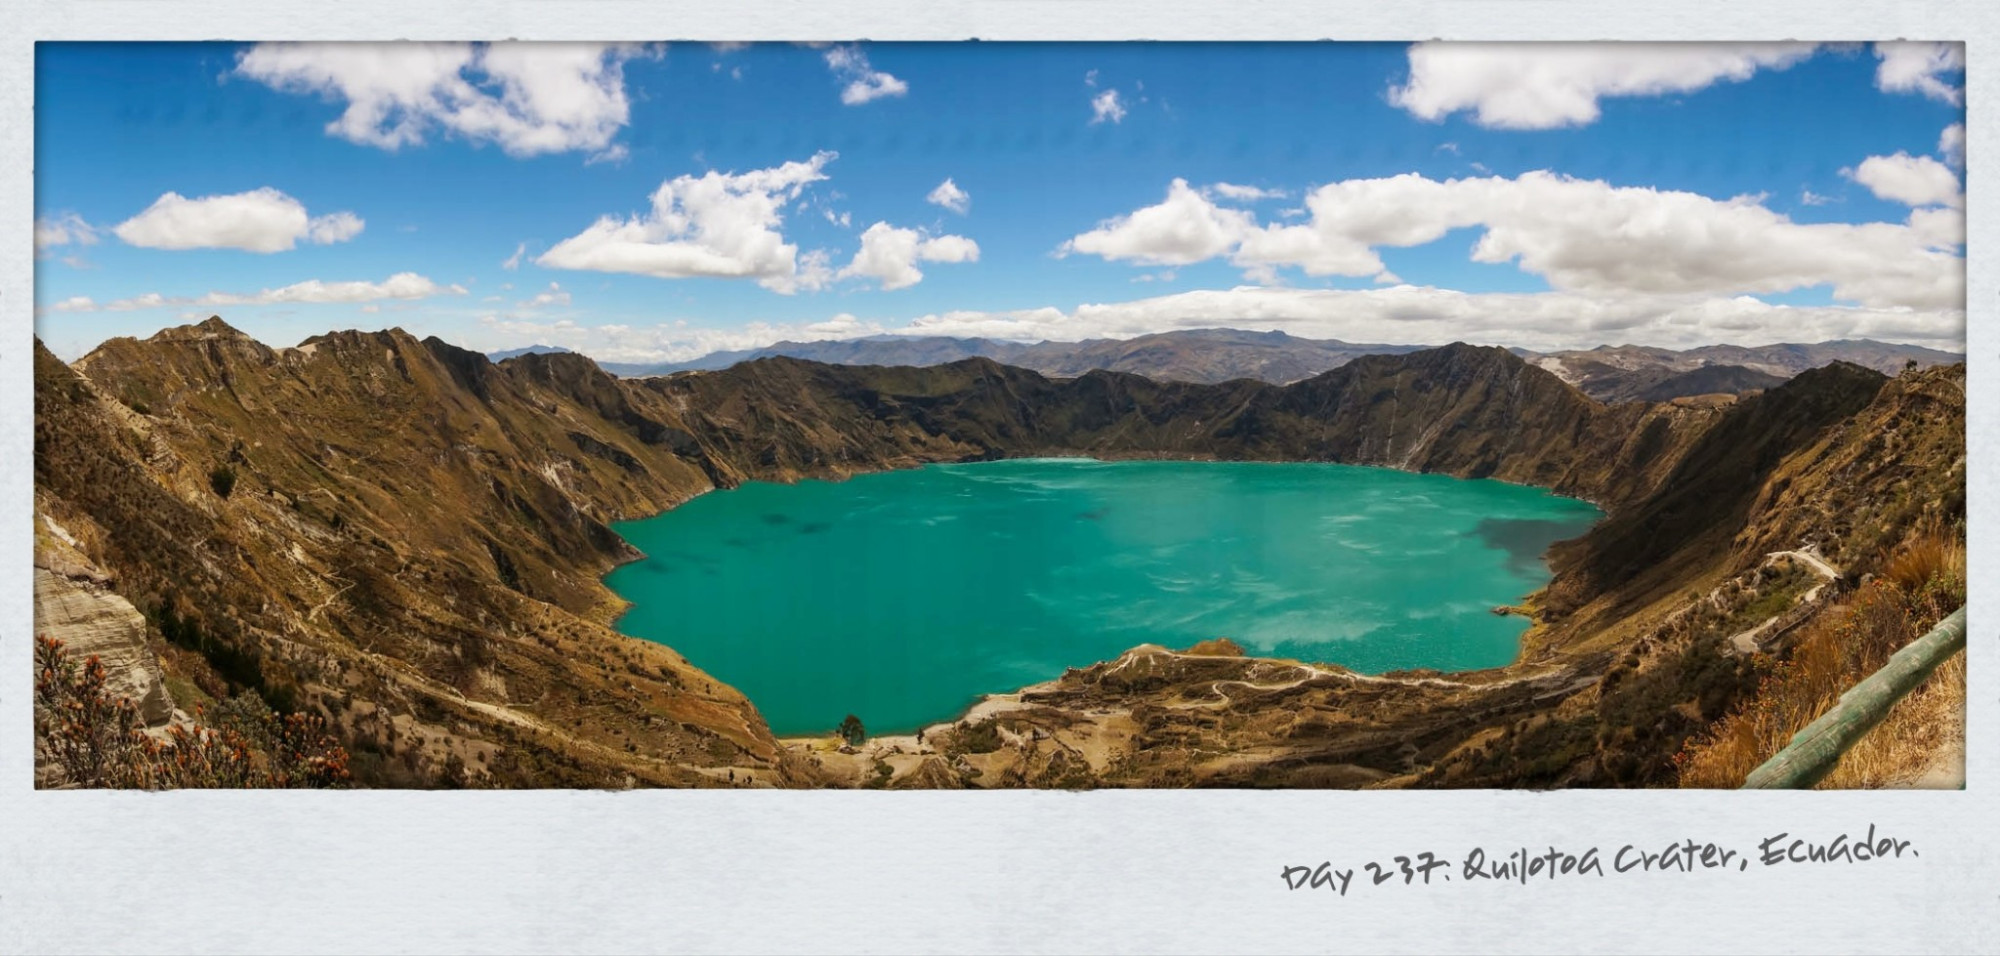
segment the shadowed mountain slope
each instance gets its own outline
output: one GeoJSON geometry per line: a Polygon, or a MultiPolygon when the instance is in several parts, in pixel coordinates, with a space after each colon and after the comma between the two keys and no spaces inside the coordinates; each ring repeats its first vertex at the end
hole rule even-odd
{"type": "MultiPolygon", "coordinates": [[[[1046,455],[1332,461],[1534,484],[1600,502],[1610,519],[1551,553],[1556,573],[1516,667],[1445,684],[1359,684],[1336,675],[1295,684],[1344,735],[1296,752],[1278,745],[1301,703],[1293,693],[1226,694],[1219,705],[1243,717],[1241,732],[1165,731],[1190,715],[1158,695],[1192,692],[1175,678],[1144,686],[1090,679],[1036,703],[1079,728],[1114,689],[1124,769],[1092,763],[1086,776],[996,773],[979,784],[1209,782],[1298,783],[1282,766],[1368,766],[1327,776],[1352,786],[1420,770],[1496,722],[1561,705],[1604,674],[1618,641],[1638,640],[1687,588],[1736,572],[1766,549],[1898,535],[1917,513],[1876,508],[1896,481],[1917,500],[1954,478],[1867,463],[1902,453],[1927,462],[1963,449],[1963,408],[1941,398],[1940,369],[1896,380],[1841,364],[1740,399],[1604,405],[1504,349],[1455,345],[1397,355],[1367,355],[1286,387],[1243,378],[1201,385],[1100,370],[1060,379],[978,357],[930,367],[838,366],[780,357],[663,378],[617,379],[580,354],[526,354],[502,361],[399,331],[333,333],[274,350],[213,319],[141,340],[115,339],[69,367],[37,347],[37,503],[142,611],[193,620],[200,640],[156,644],[166,670],[207,696],[254,689],[278,706],[327,713],[357,752],[366,783],[410,785],[838,784],[844,777],[774,740],[751,704],[670,650],[611,631],[617,603],[598,578],[635,553],[607,527],[743,481],[830,477],[935,462],[1046,455]],[[1186,765],[1195,738],[1247,755],[1221,769],[1186,765]]],[[[1404,782],[1553,780],[1597,758],[1579,750],[1560,772],[1459,763],[1404,782]]],[[[1161,657],[1162,674],[1272,674],[1289,665],[1223,655],[1195,665],[1161,657]]]]}

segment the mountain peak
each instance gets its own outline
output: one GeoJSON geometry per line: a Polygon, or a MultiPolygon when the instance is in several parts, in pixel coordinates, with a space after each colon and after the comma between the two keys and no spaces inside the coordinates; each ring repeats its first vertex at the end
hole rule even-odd
{"type": "Polygon", "coordinates": [[[232,339],[249,339],[248,335],[228,324],[218,316],[213,315],[197,324],[185,325],[164,329],[152,336],[148,341],[186,341],[221,338],[232,339]]]}

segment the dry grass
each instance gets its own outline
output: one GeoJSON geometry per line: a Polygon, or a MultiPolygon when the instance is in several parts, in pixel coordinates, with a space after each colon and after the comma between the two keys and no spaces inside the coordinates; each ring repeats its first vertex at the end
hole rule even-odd
{"type": "Polygon", "coordinates": [[[1949,788],[1963,785],[1966,684],[1965,654],[1961,651],[1941,665],[1924,683],[1893,707],[1884,721],[1844,755],[1832,773],[1816,787],[1822,789],[1949,788]]]}
{"type": "MultiPolygon", "coordinates": [[[[1890,655],[1963,604],[1966,589],[1964,544],[1958,536],[1935,527],[1925,529],[1882,563],[1882,573],[1870,583],[1807,622],[1787,659],[1773,664],[1753,697],[1688,744],[1675,758],[1682,787],[1739,788],[1747,774],[1782,748],[1797,731],[1827,711],[1844,691],[1885,664],[1890,655]]],[[[1854,748],[1821,787],[1882,787],[1918,777],[1963,732],[1964,666],[1961,653],[1894,708],[1889,717],[1854,748]]]]}

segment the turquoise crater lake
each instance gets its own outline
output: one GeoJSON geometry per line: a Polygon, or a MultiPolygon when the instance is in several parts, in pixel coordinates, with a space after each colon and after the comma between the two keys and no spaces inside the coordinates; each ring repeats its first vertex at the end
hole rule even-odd
{"type": "Polygon", "coordinates": [[[1149,642],[1175,647],[1227,636],[1255,654],[1329,662],[1366,672],[1422,667],[1457,670],[1505,665],[1514,658],[1526,621],[1490,613],[1545,585],[1547,545],[1583,533],[1602,513],[1588,503],[1513,484],[1329,464],[1025,459],[928,467],[858,476],[843,482],[757,483],[701,496],[663,515],[614,527],[647,557],[614,570],[605,582],[633,605],[618,626],[629,635],[666,644],[748,696],[779,735],[823,733],[854,712],[873,733],[903,731],[955,717],[982,694],[1014,691],[1149,642]]]}

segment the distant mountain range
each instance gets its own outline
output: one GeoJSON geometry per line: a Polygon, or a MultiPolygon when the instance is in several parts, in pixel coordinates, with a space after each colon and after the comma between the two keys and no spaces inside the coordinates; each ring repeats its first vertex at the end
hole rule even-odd
{"type": "Polygon", "coordinates": [[[1750,347],[1727,345],[1704,346],[1681,351],[1643,346],[1603,346],[1595,349],[1541,353],[1513,350],[1525,359],[1551,371],[1593,397],[1610,402],[1634,400],[1662,401],[1699,394],[1738,393],[1771,387],[1806,370],[1844,361],[1890,375],[1901,371],[1911,361],[1922,367],[1963,362],[1963,354],[1863,339],[1750,347]]]}
{"type": "Polygon", "coordinates": [[[1309,378],[1366,354],[1407,354],[1426,346],[1363,344],[1300,338],[1281,332],[1256,332],[1226,329],[1203,329],[1145,335],[1129,339],[1023,343],[981,338],[885,335],[837,341],[783,342],[757,349],[717,352],[687,362],[654,364],[600,363],[605,370],[629,378],[696,370],[720,370],[744,361],[780,356],[841,365],[934,366],[971,358],[985,358],[1055,377],[1075,377],[1096,369],[1129,372],[1157,380],[1212,384],[1246,377],[1281,385],[1309,378]]]}
{"type": "MultiPolygon", "coordinates": [[[[1020,343],[981,338],[886,335],[835,341],[783,342],[757,349],[716,352],[681,363],[599,363],[605,370],[621,377],[646,377],[685,371],[711,371],[762,358],[787,357],[840,365],[933,366],[983,357],[1057,378],[1072,378],[1097,369],[1138,374],[1155,380],[1211,384],[1246,378],[1282,385],[1303,380],[1344,365],[1362,355],[1403,355],[1429,347],[1416,345],[1364,344],[1302,338],[1279,332],[1203,329],[1150,334],[1122,340],[1020,343]]],[[[1516,355],[1548,370],[1599,401],[1661,401],[1706,394],[1739,394],[1771,387],[1806,370],[1841,360],[1892,375],[1912,361],[1923,367],[1963,361],[1962,354],[1868,340],[1841,340],[1811,344],[1782,344],[1754,347],[1719,345],[1677,350],[1629,345],[1544,353],[1511,348],[1516,355]]],[[[496,361],[523,351],[564,351],[535,345],[529,349],[490,355],[496,361]]]]}
{"type": "Polygon", "coordinates": [[[524,347],[487,353],[488,359],[496,363],[503,360],[529,354],[573,354],[571,349],[558,346],[536,344],[524,347]]]}

